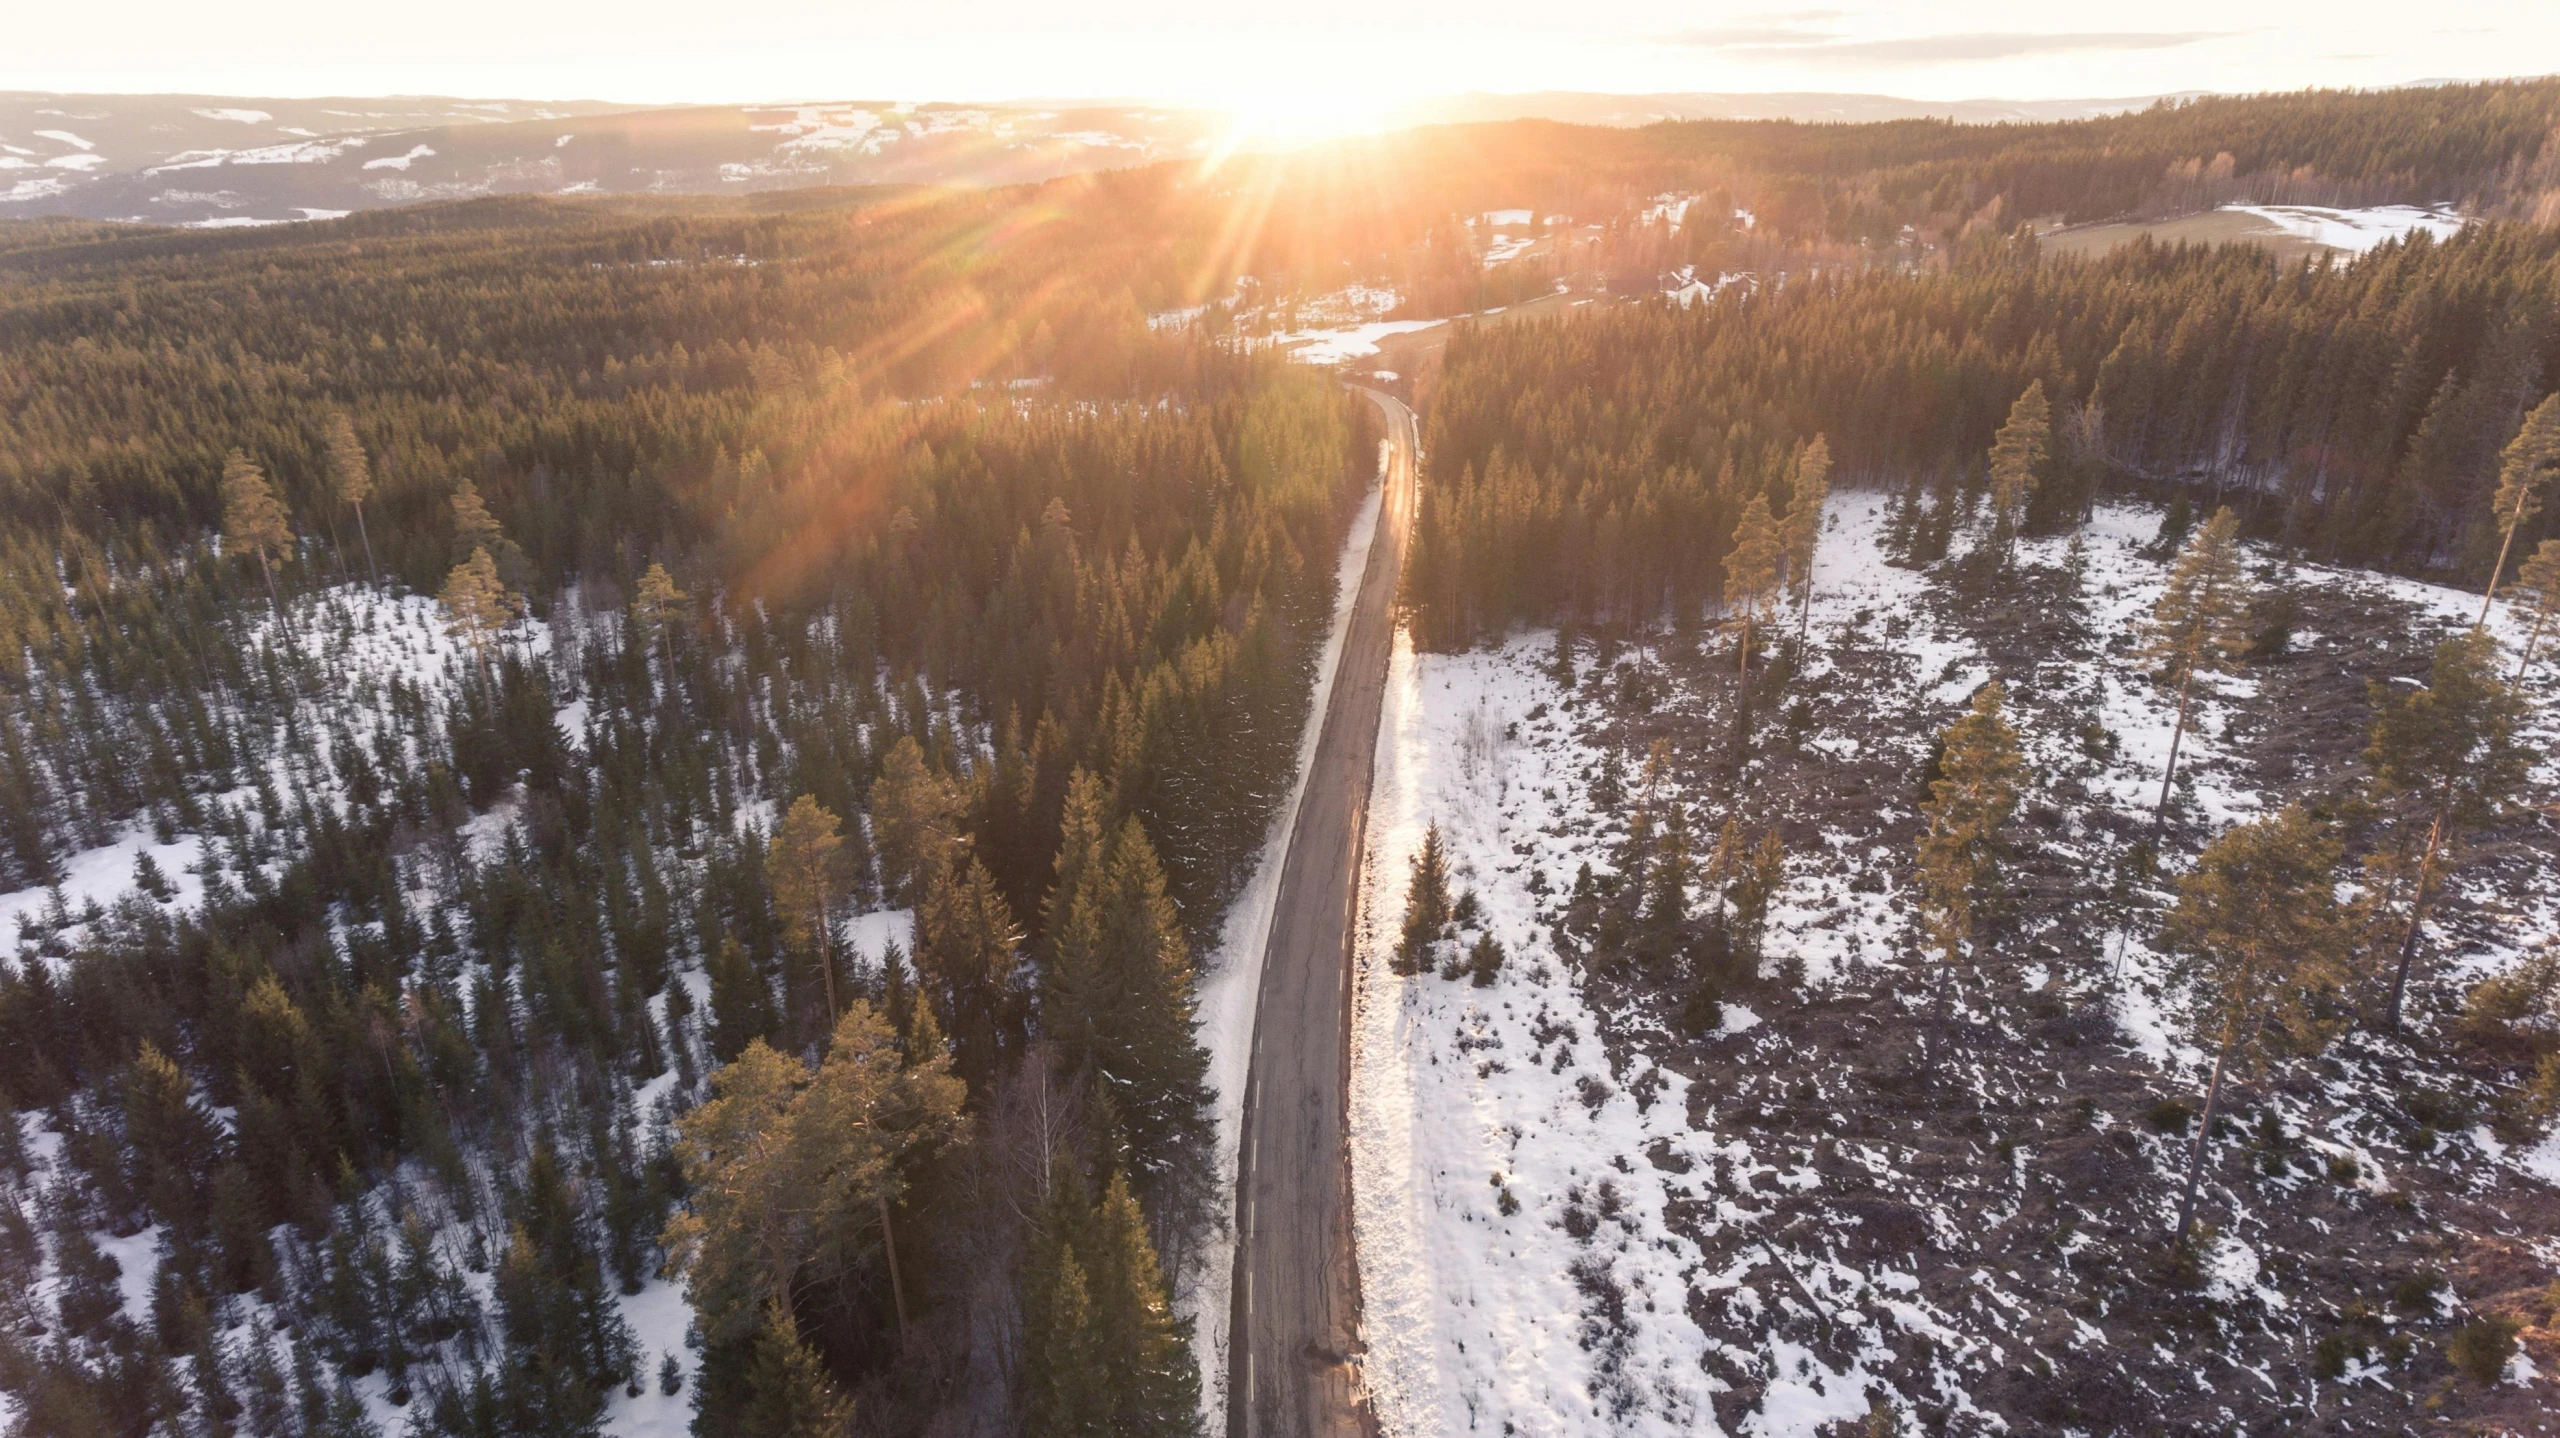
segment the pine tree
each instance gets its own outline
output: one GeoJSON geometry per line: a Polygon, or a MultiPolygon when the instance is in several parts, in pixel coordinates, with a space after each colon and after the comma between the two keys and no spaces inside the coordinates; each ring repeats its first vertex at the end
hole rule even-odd
{"type": "Polygon", "coordinates": [[[325,440],[324,467],[331,494],[337,502],[354,509],[367,558],[369,577],[378,579],[378,570],[370,544],[364,506],[373,491],[374,481],[365,451],[346,412],[333,413],[325,440]]]}
{"type": "Polygon", "coordinates": [[[1937,988],[1935,1028],[1944,1030],[1954,974],[1973,936],[1978,907],[1995,882],[2000,828],[2015,809],[2025,765],[2016,733],[2002,714],[2003,687],[1995,680],[1978,690],[1967,713],[1948,726],[1942,741],[1941,774],[1920,806],[1927,825],[1917,844],[1918,889],[1923,925],[1942,956],[1937,988]]]}
{"type": "Polygon", "coordinates": [[[646,644],[654,644],[681,615],[681,607],[689,597],[677,587],[661,562],[652,562],[638,582],[630,610],[633,627],[646,644]]]}
{"type": "Polygon", "coordinates": [[[2478,625],[2485,625],[2508,556],[2518,531],[2539,511],[2544,491],[2555,473],[2560,473],[2560,392],[2546,397],[2526,418],[2519,431],[2500,456],[2500,483],[2490,505],[2492,522],[2502,531],[2500,545],[2484,594],[2478,625]]]}
{"type": "Polygon", "coordinates": [[[258,560],[271,601],[280,618],[281,610],[272,575],[272,559],[290,550],[293,540],[284,503],[262,469],[242,451],[233,449],[226,456],[221,482],[223,502],[222,536],[228,552],[253,554],[258,560]]]}
{"type": "Polygon", "coordinates": [[[1813,570],[1829,494],[1831,459],[1826,438],[1818,433],[1799,455],[1792,470],[1785,536],[1790,583],[1796,592],[1799,610],[1799,644],[1808,633],[1813,570]]]}
{"type": "Polygon", "coordinates": [[[486,651],[489,643],[520,613],[518,598],[502,582],[486,548],[475,548],[468,559],[451,570],[437,600],[445,612],[450,631],[470,644],[480,667],[484,683],[491,679],[486,651]]]}
{"type": "Polygon", "coordinates": [[[816,1353],[802,1342],[786,1301],[776,1298],[765,1305],[762,1321],[756,1332],[747,1375],[748,1396],[744,1411],[735,1416],[739,1438],[844,1438],[851,1433],[855,1406],[833,1383],[816,1353]]]}
{"type": "Polygon", "coordinates": [[[838,817],[805,794],[795,799],[769,841],[766,870],[784,933],[793,945],[813,951],[821,974],[830,1030],[838,1016],[832,936],[836,911],[845,891],[840,852],[843,844],[838,817]]]}
{"type": "Polygon", "coordinates": [[[1412,862],[1407,908],[1395,956],[1394,971],[1408,976],[1425,972],[1431,965],[1432,949],[1448,922],[1450,900],[1445,857],[1436,822],[1429,825],[1412,862]]]}
{"type": "Polygon", "coordinates": [[[1765,492],[1754,494],[1745,507],[1734,532],[1732,548],[1726,557],[1723,595],[1729,621],[1738,631],[1738,674],[1748,676],[1753,624],[1761,617],[1776,586],[1781,543],[1765,492]]]}
{"type": "Polygon", "coordinates": [[[921,745],[911,736],[902,736],[884,757],[880,774],[872,786],[870,806],[883,883],[895,899],[919,908],[932,879],[949,864],[961,837],[962,800],[955,785],[928,765],[921,745]]]}
{"type": "Polygon", "coordinates": [[[2164,819],[2170,803],[2178,756],[2190,716],[2194,684],[2199,673],[2224,671],[2235,663],[2247,644],[2246,620],[2252,593],[2237,545],[2238,519],[2224,506],[2182,549],[2153,612],[2141,653],[2177,691],[2177,713],[2153,825],[2164,819]]]}
{"type": "Polygon", "coordinates": [[[2039,474],[2051,450],[2051,408],[2040,379],[2034,380],[2016,400],[1989,453],[1990,502],[1993,522],[1992,541],[2005,563],[2013,548],[2016,529],[2037,486],[2039,474]]]}
{"type": "Polygon", "coordinates": [[[2499,676],[2495,642],[2484,630],[2476,629],[2437,645],[2428,686],[2414,690],[2376,679],[2368,687],[2375,714],[2365,755],[2377,801],[2397,818],[2398,842],[2394,849],[2378,852],[2374,861],[2386,876],[2376,895],[2386,907],[2404,885],[2411,888],[2387,1009],[2386,1027],[2399,1026],[2407,983],[2442,867],[2465,831],[2491,821],[2510,801],[2529,771],[2530,753],[2518,740],[2524,705],[2514,686],[2499,676]],[[2422,840],[2416,825],[2426,815],[2422,840]],[[2418,850],[2411,873],[2410,850],[2418,850]]]}
{"type": "Polygon", "coordinates": [[[2519,568],[2514,588],[2530,598],[2532,616],[2526,642],[2520,655],[2514,678],[2519,683],[2529,669],[2540,639],[2554,617],[2560,614],[2560,539],[2545,539],[2519,568]]]}
{"type": "Polygon", "coordinates": [[[670,1271],[683,1276],[707,1338],[723,1343],[745,1337],[769,1302],[787,1298],[794,1278],[810,1262],[847,1263],[864,1256],[873,1237],[892,1238],[884,1218],[904,1193],[905,1171],[958,1139],[965,1091],[938,1043],[913,1052],[869,1003],[849,1002],[816,1073],[758,1040],[712,1078],[713,1097],[678,1121],[678,1156],[689,1196],[687,1207],[670,1220],[661,1241],[670,1271]]]}
{"type": "Polygon", "coordinates": [[[2192,1026],[2197,1043],[2215,1054],[2181,1198],[2172,1246],[2183,1248],[2194,1217],[2203,1166],[2228,1066],[2249,1062],[2260,1048],[2280,1040],[2308,1050],[2324,1043],[2333,1026],[2329,1009],[2344,980],[2349,928],[2333,894],[2341,846],[2318,822],[2296,807],[2227,831],[2203,852],[2194,869],[2179,880],[2179,901],[2163,932],[2168,946],[2185,960],[2184,977],[2194,996],[2192,1026]]]}

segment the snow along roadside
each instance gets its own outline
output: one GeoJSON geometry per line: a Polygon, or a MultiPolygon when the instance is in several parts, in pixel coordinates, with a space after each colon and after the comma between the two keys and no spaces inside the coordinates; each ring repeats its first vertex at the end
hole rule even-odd
{"type": "Polygon", "coordinates": [[[1227,912],[1218,945],[1201,969],[1196,993],[1198,1035],[1208,1054],[1216,1130],[1214,1170],[1221,1178],[1214,1200],[1213,1225],[1192,1264],[1177,1277],[1176,1310],[1193,1322],[1193,1349],[1200,1368],[1204,1424],[1212,1432],[1225,1429],[1227,1364],[1235,1243],[1232,1181],[1239,1155],[1242,1107],[1263,967],[1285,854],[1302,801],[1313,754],[1322,730],[1351,615],[1378,525],[1389,451],[1382,441],[1378,475],[1349,528],[1337,566],[1333,618],[1318,663],[1310,708],[1302,731],[1290,793],[1274,817],[1252,875],[1227,912]]]}

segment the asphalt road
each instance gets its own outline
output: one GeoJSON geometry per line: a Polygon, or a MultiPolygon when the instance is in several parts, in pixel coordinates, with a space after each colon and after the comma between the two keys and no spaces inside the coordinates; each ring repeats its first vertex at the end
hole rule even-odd
{"type": "Polygon", "coordinates": [[[1391,447],[1380,521],[1350,617],[1323,724],[1285,857],[1261,982],[1245,1102],[1237,1185],[1238,1238],[1229,1373],[1229,1438],[1331,1438],[1376,1432],[1358,1372],[1359,1283],[1353,1246],[1347,1118],[1352,945],[1368,799],[1394,629],[1393,603],[1413,509],[1417,439],[1412,411],[1390,396],[1364,389],[1383,414],[1391,447]]]}

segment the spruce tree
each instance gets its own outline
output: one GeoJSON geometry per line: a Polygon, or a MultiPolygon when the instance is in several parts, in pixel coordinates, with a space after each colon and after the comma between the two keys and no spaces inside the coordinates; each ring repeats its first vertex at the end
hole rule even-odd
{"type": "Polygon", "coordinates": [[[1017,1028],[1017,968],[1021,935],[1007,901],[984,865],[971,855],[931,872],[916,920],[916,962],[955,1043],[959,1071],[974,1084],[990,1083],[1012,1047],[1017,1028]]]}
{"type": "Polygon", "coordinates": [[[2271,818],[2232,828],[2215,841],[2179,883],[2179,900],[2164,929],[2165,942],[2184,960],[2183,978],[2192,993],[2191,1026],[2197,1043],[2215,1055],[2189,1160],[2172,1245],[2184,1247],[2194,1216],[2205,1157],[2229,1066],[2249,1063],[2263,1047],[2281,1042],[2305,1049],[2317,1048],[2334,1028],[2331,1008],[2344,979],[2349,928],[2334,896],[2340,844],[2302,809],[2289,807],[2271,818]]]}
{"type": "Polygon", "coordinates": [[[1124,1176],[1116,1173],[1108,1181],[1093,1224],[1093,1240],[1086,1265],[1089,1299],[1097,1327],[1106,1336],[1102,1365],[1112,1409],[1110,1431],[1136,1438],[1190,1438],[1200,1432],[1199,1372],[1191,1354],[1189,1324],[1172,1313],[1171,1296],[1139,1206],[1124,1176]]]}
{"type": "Polygon", "coordinates": [[[1103,850],[1094,852],[1082,805],[1070,799],[1071,841],[1062,851],[1061,874],[1076,890],[1053,900],[1053,960],[1042,1016],[1043,1032],[1059,1044],[1070,1071],[1093,1076],[1110,1092],[1150,1200],[1161,1205],[1197,1176],[1208,1145],[1206,1059],[1194,1032],[1194,977],[1186,941],[1152,845],[1136,817],[1124,819],[1103,850]]]}
{"type": "Polygon", "coordinates": [[[723,933],[713,950],[708,966],[713,1027],[712,1046],[714,1056],[724,1063],[737,1059],[751,1041],[769,1037],[775,1028],[771,989],[735,936],[723,933]]]}
{"type": "Polygon", "coordinates": [[[1055,1276],[1029,1336],[1031,1373],[1025,1425],[1028,1438],[1104,1438],[1113,1431],[1109,1423],[1114,1398],[1107,1387],[1108,1377],[1098,1358],[1105,1339],[1095,1327],[1086,1273],[1071,1249],[1057,1259],[1055,1276]]]}
{"type": "Polygon", "coordinates": [[[127,1074],[124,1089],[126,1151],[133,1166],[132,1186],[183,1240],[190,1242],[203,1231],[206,1214],[203,1198],[205,1177],[222,1158],[221,1133],[177,1065],[153,1044],[145,1040],[127,1074]]]}
{"type": "Polygon", "coordinates": [[[1430,968],[1432,951],[1448,921],[1450,899],[1446,863],[1436,822],[1428,826],[1412,862],[1407,907],[1395,955],[1394,970],[1403,975],[1419,974],[1430,968]]]}
{"type": "Polygon", "coordinates": [[[2247,644],[2246,620],[2252,593],[2237,544],[2238,519],[2224,506],[2181,550],[2160,598],[2156,601],[2141,653],[2177,691],[2176,718],[2153,823],[2157,827],[2168,811],[2181,743],[2190,717],[2194,684],[2200,673],[2226,671],[2239,657],[2247,644]]]}
{"type": "Polygon", "coordinates": [[[457,480],[450,504],[454,520],[458,551],[465,552],[475,549],[498,550],[506,541],[505,531],[488,508],[475,483],[466,475],[457,480]]]}
{"type": "Polygon", "coordinates": [[[747,1400],[732,1429],[741,1438],[846,1438],[852,1431],[854,1404],[833,1384],[817,1354],[802,1341],[786,1301],[776,1298],[765,1305],[762,1321],[756,1332],[747,1373],[747,1400]]]}
{"type": "Polygon", "coordinates": [[[1995,884],[2000,829],[2016,807],[2025,765],[2016,733],[2002,714],[2003,687],[1995,680],[1978,690],[1968,710],[1944,731],[1940,773],[1920,807],[1927,826],[1917,842],[1917,876],[1922,922],[1940,957],[1934,1026],[1943,1038],[1954,974],[1973,938],[1978,909],[1995,884]]]}

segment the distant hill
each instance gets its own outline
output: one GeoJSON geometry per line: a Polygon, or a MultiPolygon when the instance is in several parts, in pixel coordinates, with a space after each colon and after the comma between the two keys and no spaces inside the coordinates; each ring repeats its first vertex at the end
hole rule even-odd
{"type": "Polygon", "coordinates": [[[1622,95],[1579,92],[1541,92],[1522,94],[1468,94],[1426,102],[1398,117],[1416,123],[1467,123],[1529,119],[1629,128],[1664,121],[1785,119],[1822,122],[1861,123],[1924,118],[1949,119],[1965,123],[2042,122],[2095,118],[2145,108],[2159,98],[2188,98],[2194,94],[2106,99],[1924,101],[1877,95],[1818,93],[1666,93],[1622,95]]]}
{"type": "Polygon", "coordinates": [[[0,92],[0,218],[54,215],[186,225],[248,224],[314,218],[402,203],[506,193],[727,194],[831,184],[1004,184],[1178,157],[1204,149],[1223,124],[1209,113],[1120,105],[975,106],[840,102],[769,106],[649,108],[594,102],[427,98],[287,100],[199,96],[74,96],[0,92]]]}
{"type": "MultiPolygon", "coordinates": [[[[59,216],[197,226],[241,225],[307,219],[412,202],[507,193],[734,194],[811,186],[895,183],[982,185],[1024,182],[1203,153],[1226,127],[1221,115],[1122,100],[1056,100],[980,105],[848,101],[778,105],[653,107],[580,100],[473,100],[439,97],[282,99],[232,96],[0,94],[0,218],[59,216]]],[[[2141,108],[2150,99],[1928,102],[1862,94],[1543,94],[1454,96],[1415,105],[1395,116],[1396,124],[1474,123],[1532,118],[1623,129],[1668,120],[1781,118],[1854,122],[1934,116],[1979,123],[2087,118],[2141,108]]]]}

